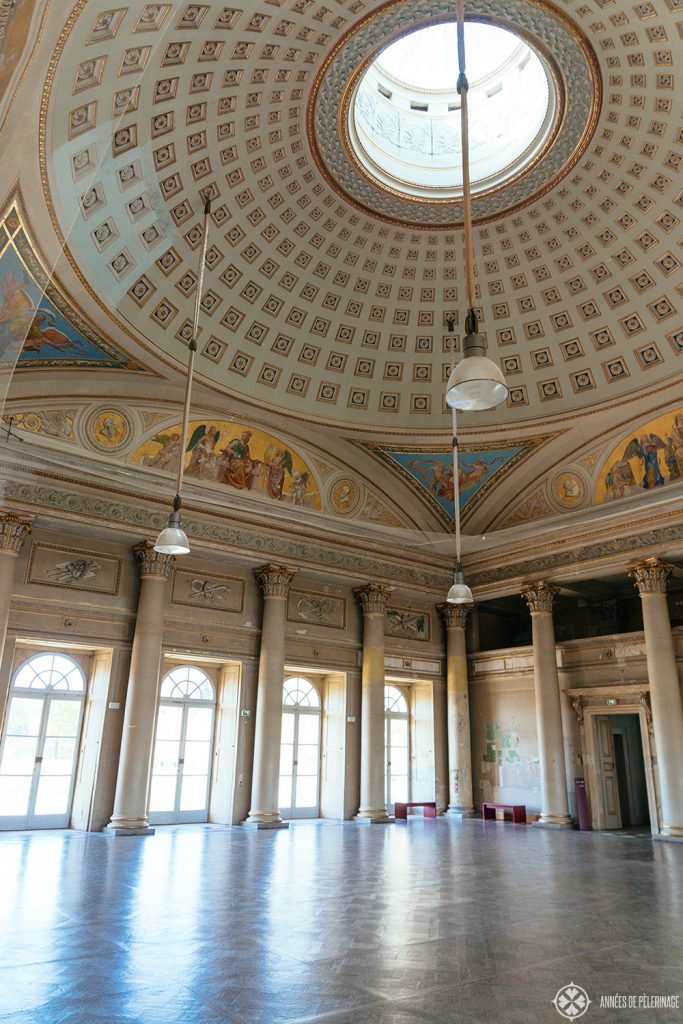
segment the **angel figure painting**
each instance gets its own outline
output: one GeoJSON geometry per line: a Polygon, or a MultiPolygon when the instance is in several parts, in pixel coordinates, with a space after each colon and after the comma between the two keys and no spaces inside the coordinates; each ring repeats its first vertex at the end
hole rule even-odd
{"type": "Polygon", "coordinates": [[[596,504],[611,501],[644,491],[651,491],[683,479],[683,411],[676,411],[647,422],[624,438],[605,462],[601,470],[595,497],[596,504]]]}
{"type": "Polygon", "coordinates": [[[264,497],[271,500],[316,509],[321,507],[320,495],[311,469],[291,446],[262,431],[229,421],[211,420],[191,422],[186,445],[181,440],[181,426],[175,425],[157,433],[137,449],[132,458],[132,462],[170,473],[175,472],[182,452],[185,463],[185,473],[189,480],[197,480],[264,497]]]}

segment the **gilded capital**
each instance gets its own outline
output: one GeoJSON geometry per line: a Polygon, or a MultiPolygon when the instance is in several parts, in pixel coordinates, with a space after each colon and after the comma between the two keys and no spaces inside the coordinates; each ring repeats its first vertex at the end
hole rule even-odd
{"type": "Polygon", "coordinates": [[[267,564],[254,570],[257,581],[261,588],[265,598],[272,597],[287,597],[290,585],[298,570],[288,566],[273,564],[267,564]]]}
{"type": "Polygon", "coordinates": [[[146,540],[134,546],[133,550],[137,561],[141,577],[154,576],[168,578],[175,556],[158,552],[154,549],[154,541],[146,540]]]}
{"type": "Polygon", "coordinates": [[[19,553],[26,537],[30,534],[32,527],[32,519],[10,511],[0,511],[0,549],[19,553]]]}
{"type": "Polygon", "coordinates": [[[446,602],[438,604],[437,608],[441,613],[443,620],[446,629],[457,628],[463,629],[466,627],[467,617],[473,606],[472,604],[462,604],[458,605],[446,602]]]}
{"type": "Polygon", "coordinates": [[[530,612],[552,612],[555,595],[559,592],[558,588],[545,581],[540,581],[523,587],[520,592],[522,597],[526,600],[530,612]]]}
{"type": "Polygon", "coordinates": [[[368,583],[355,589],[354,593],[361,605],[364,615],[375,614],[384,614],[387,601],[393,592],[394,588],[377,583],[368,583]]]}
{"type": "Polygon", "coordinates": [[[651,593],[666,593],[667,581],[673,568],[670,564],[656,558],[650,558],[638,562],[628,570],[628,574],[634,581],[640,595],[651,593]]]}

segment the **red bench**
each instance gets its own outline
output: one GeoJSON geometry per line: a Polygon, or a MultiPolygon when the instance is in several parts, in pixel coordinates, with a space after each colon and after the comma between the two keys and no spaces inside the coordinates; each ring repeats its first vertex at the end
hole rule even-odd
{"type": "Polygon", "coordinates": [[[436,819],[437,815],[435,802],[413,802],[403,803],[395,802],[395,820],[407,820],[407,809],[410,807],[422,807],[424,810],[424,817],[429,818],[436,819]]]}
{"type": "Polygon", "coordinates": [[[487,802],[482,804],[483,820],[496,820],[496,810],[502,810],[505,820],[505,812],[509,811],[512,815],[512,823],[522,823],[526,824],[526,809],[525,805],[514,805],[498,803],[491,803],[487,802]]]}

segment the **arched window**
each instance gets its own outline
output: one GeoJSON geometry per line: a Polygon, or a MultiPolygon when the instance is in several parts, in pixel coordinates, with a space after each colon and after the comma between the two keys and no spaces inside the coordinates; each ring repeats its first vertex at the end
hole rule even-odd
{"type": "Polygon", "coordinates": [[[199,700],[214,701],[214,688],[209,678],[204,671],[195,666],[179,666],[168,672],[162,680],[160,695],[162,699],[181,700],[199,700]]]}
{"type": "Polygon", "coordinates": [[[13,680],[13,688],[40,691],[66,691],[74,693],[83,693],[85,689],[85,679],[82,671],[75,661],[65,655],[57,653],[47,653],[33,656],[21,666],[16,673],[13,680]]]}
{"type": "Polygon", "coordinates": [[[285,681],[283,689],[283,703],[284,707],[293,706],[312,708],[320,708],[320,697],[315,687],[306,679],[302,677],[292,677],[285,681]]]}
{"type": "Polygon", "coordinates": [[[389,685],[385,687],[385,712],[404,714],[408,714],[408,705],[405,697],[398,688],[389,685]]]}

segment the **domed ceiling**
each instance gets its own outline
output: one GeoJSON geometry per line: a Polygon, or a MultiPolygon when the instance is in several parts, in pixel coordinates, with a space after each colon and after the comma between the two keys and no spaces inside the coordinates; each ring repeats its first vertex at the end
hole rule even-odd
{"type": "MultiPolygon", "coordinates": [[[[291,0],[232,8],[219,3],[110,6],[103,0],[79,0],[58,33],[42,96],[40,155],[44,195],[66,256],[109,326],[143,362],[145,349],[175,368],[184,366],[193,305],[203,198],[212,197],[212,220],[198,359],[198,376],[213,389],[289,415],[370,433],[408,425],[411,433],[446,430],[443,387],[465,314],[460,206],[453,200],[431,203],[396,195],[359,172],[347,143],[348,105],[357,78],[385,43],[427,23],[454,18],[447,3],[291,0]],[[450,316],[457,320],[453,336],[445,326],[450,316]]],[[[683,134],[674,68],[683,57],[683,0],[598,0],[597,4],[471,0],[467,17],[513,28],[547,63],[558,101],[553,131],[526,171],[476,199],[475,253],[481,325],[510,385],[509,405],[480,422],[522,424],[613,403],[661,385],[679,371],[683,340],[681,246],[683,134]]]]}

